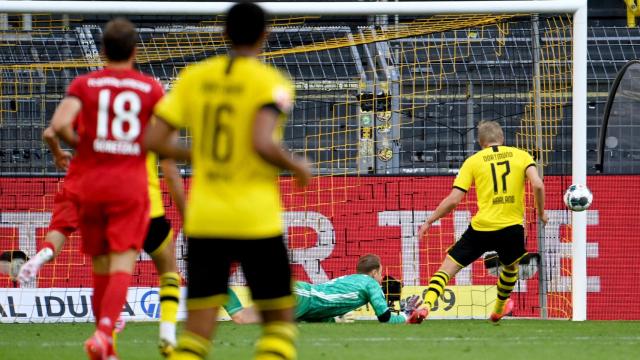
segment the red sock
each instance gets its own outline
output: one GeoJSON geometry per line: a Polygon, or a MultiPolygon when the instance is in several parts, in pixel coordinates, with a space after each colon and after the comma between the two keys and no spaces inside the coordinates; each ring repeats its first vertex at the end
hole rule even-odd
{"type": "Polygon", "coordinates": [[[92,308],[97,324],[100,318],[100,305],[102,302],[105,292],[107,286],[109,282],[109,274],[101,274],[93,273],[94,290],[92,300],[92,308]]]}
{"type": "Polygon", "coordinates": [[[108,284],[105,289],[105,293],[109,296],[103,296],[100,309],[100,317],[98,321],[98,329],[109,336],[111,336],[115,323],[122,311],[125,302],[129,284],[131,279],[131,274],[123,272],[110,273],[108,284]]]}
{"type": "Polygon", "coordinates": [[[54,244],[48,241],[46,241],[42,243],[38,251],[42,250],[46,248],[47,248],[51,249],[55,254],[55,248],[54,244]]]}

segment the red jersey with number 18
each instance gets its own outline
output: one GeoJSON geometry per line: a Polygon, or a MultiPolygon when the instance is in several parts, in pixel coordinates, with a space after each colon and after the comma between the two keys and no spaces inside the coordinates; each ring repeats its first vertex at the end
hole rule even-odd
{"type": "Polygon", "coordinates": [[[77,78],[69,86],[67,96],[77,98],[83,103],[78,119],[79,141],[74,159],[75,170],[80,178],[77,195],[79,206],[79,225],[83,240],[83,252],[93,256],[141,248],[147,229],[149,218],[149,205],[146,163],[146,152],[141,145],[143,132],[152,114],[152,110],[164,92],[159,83],[152,78],[132,69],[127,70],[106,68],[77,78]]]}
{"type": "Polygon", "coordinates": [[[108,68],[77,77],[69,86],[67,96],[78,98],[82,103],[82,109],[78,118],[78,134],[80,139],[74,161],[75,169],[83,179],[80,191],[84,195],[96,198],[114,199],[129,196],[133,193],[139,195],[147,189],[147,180],[145,164],[146,154],[141,144],[143,131],[149,120],[156,102],[163,96],[163,90],[160,84],[152,78],[135,70],[116,70],[108,68]]]}

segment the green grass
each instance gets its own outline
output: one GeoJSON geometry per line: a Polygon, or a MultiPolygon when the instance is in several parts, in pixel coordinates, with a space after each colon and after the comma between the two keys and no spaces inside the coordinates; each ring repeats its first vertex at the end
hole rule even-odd
{"type": "MultiPolygon", "coordinates": [[[[602,321],[575,322],[563,321],[505,320],[497,327],[485,321],[445,321],[431,320],[419,325],[388,325],[367,321],[350,324],[300,324],[299,355],[300,360],[320,359],[325,360],[360,359],[372,360],[451,359],[546,359],[640,359],[640,322],[602,321]]],[[[92,324],[0,324],[0,358],[4,360],[83,359],[82,343],[92,332],[92,324]]],[[[210,359],[251,359],[253,342],[259,334],[259,326],[221,323],[210,359]]],[[[120,357],[126,360],[160,358],[156,350],[156,340],[157,325],[153,323],[129,323],[119,339],[120,357]]]]}

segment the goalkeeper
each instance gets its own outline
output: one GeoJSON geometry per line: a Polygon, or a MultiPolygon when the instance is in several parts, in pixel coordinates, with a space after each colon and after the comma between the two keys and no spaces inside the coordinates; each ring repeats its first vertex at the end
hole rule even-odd
{"type": "MultiPolygon", "coordinates": [[[[381,286],[382,278],[382,267],[380,259],[377,255],[370,254],[360,257],[357,264],[357,274],[343,276],[321,284],[312,284],[300,281],[296,282],[294,290],[297,300],[295,316],[297,321],[316,322],[329,322],[340,321],[344,315],[366,304],[370,303],[379,321],[383,323],[421,323],[427,315],[426,309],[418,309],[423,302],[418,295],[411,296],[408,300],[401,303],[401,313],[395,314],[389,307],[381,286]]],[[[250,322],[260,322],[259,314],[252,308],[246,308],[245,321],[249,319],[249,312],[253,314],[250,322]]]]}

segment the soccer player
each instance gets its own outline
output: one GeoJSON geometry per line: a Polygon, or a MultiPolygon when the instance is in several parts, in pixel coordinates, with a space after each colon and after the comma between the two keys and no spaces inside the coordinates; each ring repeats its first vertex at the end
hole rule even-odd
{"type": "MultiPolygon", "coordinates": [[[[77,149],[72,163],[79,175],[76,194],[71,194],[71,199],[78,205],[78,226],[82,235],[82,251],[93,258],[94,288],[92,302],[97,328],[93,336],[85,342],[85,350],[91,359],[116,358],[112,340],[113,329],[125,302],[128,287],[138,254],[144,242],[148,227],[150,214],[145,152],[142,146],[142,132],[149,121],[154,106],[164,93],[161,85],[152,78],[133,69],[136,51],[137,33],[132,23],[124,19],[116,19],[109,22],[104,29],[102,41],[106,63],[104,68],[76,78],[70,84],[66,95],[54,113],[51,126],[57,136],[77,149]],[[77,134],[73,124],[77,117],[77,134]]],[[[177,288],[177,284],[171,283],[172,287],[177,288]]]]}
{"type": "MultiPolygon", "coordinates": [[[[395,324],[402,323],[421,323],[428,312],[424,309],[418,309],[421,303],[417,294],[401,305],[401,314],[394,314],[389,307],[381,286],[382,278],[382,266],[379,256],[372,254],[360,256],[356,268],[357,274],[343,276],[320,284],[312,284],[300,281],[296,282],[294,290],[297,301],[295,316],[297,321],[316,322],[335,322],[340,317],[370,302],[379,322],[395,324]]],[[[259,322],[261,317],[249,315],[256,312],[251,307],[244,309],[248,312],[247,316],[248,322],[259,322]]]]}
{"type": "Polygon", "coordinates": [[[490,317],[491,321],[497,322],[506,314],[510,313],[514,303],[508,298],[518,278],[518,265],[521,258],[526,254],[523,222],[524,218],[524,198],[525,178],[532,184],[538,218],[546,225],[548,218],[544,211],[545,194],[543,181],[538,175],[535,162],[527,152],[513,147],[504,146],[504,135],[501,127],[496,121],[481,121],[478,126],[478,142],[483,149],[465,160],[454,182],[452,191],[426,220],[419,230],[419,237],[424,238],[433,223],[455,209],[474,183],[476,188],[478,211],[472,219],[470,226],[456,243],[449,250],[440,268],[430,280],[428,289],[424,302],[428,309],[432,307],[438,297],[442,294],[447,283],[460,270],[470,264],[487,251],[497,251],[502,267],[497,284],[498,293],[494,309],[490,317]]]}
{"type": "MultiPolygon", "coordinates": [[[[149,186],[150,212],[150,222],[143,248],[151,257],[160,276],[160,296],[161,300],[160,321],[160,351],[165,354],[168,348],[175,345],[175,327],[179,296],[180,277],[175,264],[173,233],[165,215],[157,168],[157,155],[148,152],[146,161],[149,186]]],[[[50,126],[43,133],[43,137],[50,148],[56,165],[60,170],[67,170],[63,187],[55,196],[53,214],[45,240],[37,254],[21,267],[18,277],[21,283],[25,284],[34,280],[41,266],[55,258],[59,253],[67,239],[78,227],[78,210],[72,194],[77,194],[78,174],[74,167],[71,154],[60,147],[59,140],[50,126]]],[[[183,183],[173,159],[162,159],[160,163],[169,191],[180,213],[183,214],[185,200],[183,183]]]]}
{"type": "Polygon", "coordinates": [[[178,346],[170,359],[204,359],[209,351],[219,308],[228,299],[227,290],[231,263],[236,261],[241,264],[255,303],[262,313],[263,333],[256,345],[256,359],[295,359],[297,330],[294,321],[295,299],[291,292],[291,271],[283,236],[278,178],[280,168],[292,171],[301,186],[306,185],[311,175],[306,161],[289,153],[281,145],[282,123],[293,105],[293,87],[291,82],[276,69],[261,62],[256,58],[261,51],[266,35],[266,14],[257,4],[240,2],[230,9],[226,18],[225,34],[231,45],[231,52],[188,66],[182,71],[172,89],[158,104],[154,112],[157,118],[144,137],[148,148],[164,156],[180,159],[192,159],[193,180],[187,207],[184,230],[188,238],[188,275],[187,318],[184,331],[178,340],[178,346]],[[169,139],[179,128],[188,128],[193,136],[190,150],[169,139]]]}

